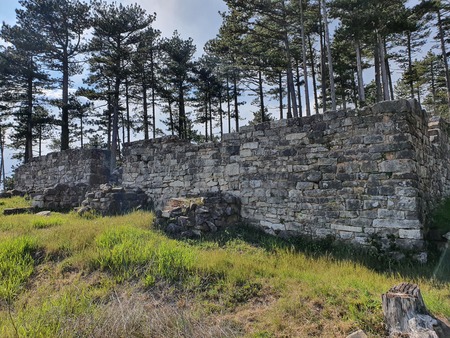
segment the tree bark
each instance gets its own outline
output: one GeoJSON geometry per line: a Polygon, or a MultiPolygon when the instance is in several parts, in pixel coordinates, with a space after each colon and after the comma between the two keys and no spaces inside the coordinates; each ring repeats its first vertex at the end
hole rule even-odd
{"type": "Polygon", "coordinates": [[[360,107],[365,105],[365,94],[363,78],[362,64],[361,51],[360,41],[358,39],[356,42],[356,47],[357,67],[358,88],[358,93],[360,107]]]}
{"type": "MultiPolygon", "coordinates": [[[[24,162],[27,163],[33,158],[33,149],[32,151],[33,143],[33,132],[32,134],[33,126],[33,79],[30,75],[27,80],[27,98],[26,121],[27,124],[26,127],[25,150],[24,162]]],[[[30,62],[33,63],[33,61],[30,62]]]]}
{"type": "Polygon", "coordinates": [[[265,122],[266,118],[265,117],[265,111],[264,96],[263,81],[262,76],[262,72],[260,68],[258,71],[258,76],[259,94],[260,103],[261,117],[261,122],[265,122]]]}
{"type": "Polygon", "coordinates": [[[418,335],[413,335],[420,332],[420,337],[429,337],[442,338],[450,336],[450,328],[443,322],[430,315],[425,305],[418,285],[407,283],[401,283],[390,289],[387,293],[382,295],[382,305],[385,323],[387,327],[390,337],[408,336],[419,337],[418,335]]]}
{"type": "Polygon", "coordinates": [[[383,100],[388,101],[390,100],[389,89],[389,85],[387,71],[385,59],[385,52],[384,43],[383,39],[379,33],[377,35],[377,39],[379,55],[379,62],[381,70],[382,83],[383,87],[383,100]]]}
{"type": "Polygon", "coordinates": [[[282,74],[283,73],[279,72],[279,90],[278,88],[279,96],[279,108],[280,120],[284,119],[283,118],[283,95],[282,78],[282,74]]]}
{"type": "Polygon", "coordinates": [[[315,106],[315,114],[319,114],[318,94],[317,93],[316,75],[314,63],[314,57],[312,44],[311,39],[309,34],[308,36],[308,41],[309,51],[311,63],[311,73],[313,84],[313,90],[315,106]]]}
{"type": "Polygon", "coordinates": [[[302,51],[303,67],[305,87],[305,97],[306,115],[308,116],[312,115],[311,114],[309,95],[309,88],[308,73],[306,61],[307,59],[306,44],[304,28],[304,14],[302,0],[299,0],[300,6],[300,16],[301,24],[300,22],[301,27],[302,51]]]}
{"type": "Polygon", "coordinates": [[[442,53],[442,57],[444,62],[445,74],[447,89],[447,96],[449,111],[450,109],[450,77],[448,59],[446,50],[444,34],[444,30],[442,20],[440,9],[438,7],[437,11],[438,25],[439,30],[440,42],[442,53]]]}
{"type": "Polygon", "coordinates": [[[329,74],[330,87],[331,103],[331,108],[334,112],[336,109],[336,93],[334,79],[333,62],[331,52],[330,36],[329,34],[327,14],[326,5],[326,0],[322,0],[322,6],[324,26],[325,39],[326,45],[328,62],[329,74]]]}

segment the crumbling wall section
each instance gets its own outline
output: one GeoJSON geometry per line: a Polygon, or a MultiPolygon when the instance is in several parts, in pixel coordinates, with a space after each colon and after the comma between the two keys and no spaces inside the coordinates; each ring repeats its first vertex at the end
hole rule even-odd
{"type": "Polygon", "coordinates": [[[104,183],[108,183],[110,172],[109,168],[110,158],[110,152],[105,150],[95,149],[74,149],[60,152],[54,152],[41,157],[35,158],[30,162],[19,167],[15,172],[15,189],[26,192],[32,191],[37,192],[53,187],[58,184],[71,185],[85,184],[88,186],[98,186],[104,183]]]}

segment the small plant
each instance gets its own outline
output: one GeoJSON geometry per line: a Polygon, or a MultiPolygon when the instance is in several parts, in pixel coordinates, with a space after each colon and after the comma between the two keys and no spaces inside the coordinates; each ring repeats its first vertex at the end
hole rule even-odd
{"type": "Polygon", "coordinates": [[[143,277],[144,283],[147,286],[152,285],[157,277],[173,281],[183,280],[192,269],[194,258],[193,251],[186,246],[175,243],[177,242],[166,240],[162,241],[158,239],[156,234],[146,230],[126,227],[109,231],[98,237],[96,241],[98,249],[98,255],[96,259],[96,263],[102,269],[111,272],[119,283],[130,279],[143,277]]]}
{"type": "Polygon", "coordinates": [[[62,225],[63,224],[63,220],[59,218],[41,218],[33,221],[32,226],[33,228],[38,229],[44,229],[62,225]]]}

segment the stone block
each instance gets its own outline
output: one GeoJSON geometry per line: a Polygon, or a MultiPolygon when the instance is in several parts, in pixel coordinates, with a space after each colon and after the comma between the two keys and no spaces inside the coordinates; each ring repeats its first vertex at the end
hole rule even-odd
{"type": "Polygon", "coordinates": [[[381,172],[402,173],[406,173],[415,172],[416,170],[416,164],[413,160],[407,159],[401,159],[399,160],[389,160],[381,162],[379,166],[379,171],[381,172]]]}
{"type": "Polygon", "coordinates": [[[399,238],[404,239],[410,239],[419,240],[423,239],[423,235],[421,230],[415,229],[411,230],[405,229],[400,229],[399,232],[399,238]]]}
{"type": "Polygon", "coordinates": [[[373,222],[373,227],[378,228],[385,228],[406,229],[418,229],[422,227],[421,222],[418,220],[410,220],[388,219],[375,219],[373,222]]]}
{"type": "Polygon", "coordinates": [[[350,232],[357,232],[359,233],[363,231],[362,228],[362,227],[344,225],[342,224],[331,224],[331,229],[339,231],[350,232]]]}

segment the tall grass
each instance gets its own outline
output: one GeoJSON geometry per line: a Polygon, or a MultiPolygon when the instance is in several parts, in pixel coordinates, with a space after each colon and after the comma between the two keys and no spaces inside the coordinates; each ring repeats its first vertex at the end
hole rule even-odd
{"type": "Polygon", "coordinates": [[[147,286],[151,286],[158,278],[166,279],[171,282],[175,281],[182,280],[192,268],[194,257],[194,252],[189,248],[183,244],[165,239],[158,235],[147,230],[132,228],[134,227],[122,227],[110,230],[102,234],[97,238],[96,243],[98,250],[98,254],[92,263],[94,268],[98,268],[111,272],[119,283],[132,278],[143,277],[147,286]]]}
{"type": "Polygon", "coordinates": [[[34,268],[34,260],[32,255],[36,250],[36,241],[29,237],[20,237],[0,242],[0,299],[7,302],[11,302],[12,300],[18,293],[33,272],[34,268]]]}
{"type": "Polygon", "coordinates": [[[145,211],[117,217],[80,217],[74,213],[53,215],[47,218],[30,215],[0,216],[0,291],[0,337],[91,337],[155,336],[248,337],[308,336],[321,337],[343,337],[360,327],[373,337],[384,336],[380,295],[397,283],[405,281],[419,283],[426,304],[433,314],[450,319],[450,282],[433,277],[429,267],[420,265],[403,267],[386,265],[376,257],[360,257],[364,253],[356,248],[339,246],[329,241],[313,242],[303,239],[284,241],[247,227],[229,228],[222,232],[196,241],[181,241],[171,239],[151,227],[153,215],[145,211]]]}

